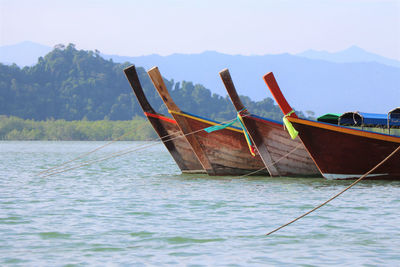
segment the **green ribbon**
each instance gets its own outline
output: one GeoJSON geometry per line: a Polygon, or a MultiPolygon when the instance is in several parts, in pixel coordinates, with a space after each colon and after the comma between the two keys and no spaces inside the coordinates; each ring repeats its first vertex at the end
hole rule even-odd
{"type": "Polygon", "coordinates": [[[239,111],[238,111],[236,119],[235,119],[231,122],[226,124],[216,125],[209,127],[205,128],[204,131],[208,132],[206,133],[211,133],[211,132],[224,129],[232,125],[236,122],[239,122],[244,133],[246,141],[248,145],[251,154],[254,158],[256,155],[256,153],[253,145],[252,144],[250,137],[243,123],[241,116],[241,112],[247,109],[245,108],[239,111]]]}
{"type": "Polygon", "coordinates": [[[238,118],[236,118],[236,119],[229,123],[225,124],[211,126],[207,128],[204,129],[204,131],[208,132],[206,133],[210,133],[215,131],[224,129],[232,125],[237,121],[238,121],[238,118]]]}
{"type": "Polygon", "coordinates": [[[293,126],[289,120],[288,121],[287,117],[294,113],[294,110],[291,111],[283,117],[283,122],[285,126],[288,131],[288,132],[292,139],[294,139],[298,136],[298,132],[293,126]]]}

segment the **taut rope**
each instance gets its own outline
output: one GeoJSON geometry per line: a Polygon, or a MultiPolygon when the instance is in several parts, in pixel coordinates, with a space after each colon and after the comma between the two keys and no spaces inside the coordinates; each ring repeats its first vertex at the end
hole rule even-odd
{"type": "Polygon", "coordinates": [[[286,154],[282,156],[277,160],[269,165],[262,168],[258,170],[254,171],[242,176],[241,176],[237,178],[241,178],[252,175],[261,171],[268,168],[269,167],[274,165],[294,152],[303,145],[301,144],[303,143],[299,143],[296,147],[286,154]]]}
{"type": "MultiPolygon", "coordinates": [[[[106,157],[95,160],[81,162],[81,164],[76,166],[62,168],[57,170],[58,168],[90,154],[116,141],[122,137],[119,138],[87,153],[77,157],[74,159],[66,162],[58,166],[56,166],[41,172],[39,174],[47,173],[48,174],[42,176],[43,178],[75,169],[108,159],[121,156],[129,153],[137,151],[141,149],[157,145],[157,143],[143,146],[130,150],[125,149],[118,152],[115,152],[106,157]],[[55,170],[49,173],[50,170],[55,170]]],[[[185,134],[181,135],[165,140],[165,138],[175,135],[180,132],[175,132],[171,134],[158,138],[149,141],[161,141],[166,142],[174,140],[178,138],[181,138],[188,135],[194,134],[201,131],[205,129],[201,129],[185,134]]],[[[222,122],[221,124],[229,122],[233,120],[228,120],[230,121],[222,122]]]]}
{"type": "Polygon", "coordinates": [[[362,180],[375,170],[385,162],[397,152],[400,150],[400,146],[395,149],[395,150],[379,163],[374,167],[355,181],[349,186],[328,200],[309,211],[289,222],[285,224],[266,234],[267,236],[287,226],[304,217],[318,209],[325,205],[342,194],[349,189],[362,180]]]}
{"type": "MultiPolygon", "coordinates": [[[[80,155],[68,161],[62,163],[53,167],[49,168],[38,173],[38,175],[42,175],[42,174],[50,172],[51,170],[57,169],[72,162],[85,157],[107,146],[117,141],[118,141],[131,132],[126,132],[126,133],[122,135],[116,139],[109,142],[105,144],[86,153],[80,155]]],[[[146,124],[143,124],[139,129],[143,128],[146,124]]],[[[58,170],[54,170],[56,171],[58,170]]]]}

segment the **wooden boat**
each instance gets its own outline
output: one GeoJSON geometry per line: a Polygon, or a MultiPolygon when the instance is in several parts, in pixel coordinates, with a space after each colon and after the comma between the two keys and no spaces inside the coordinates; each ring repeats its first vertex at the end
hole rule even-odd
{"type": "Polygon", "coordinates": [[[187,140],[183,136],[175,120],[158,113],[154,110],[146,98],[137,74],[135,66],[131,66],[123,70],[137,98],[140,105],[149,121],[171,155],[183,173],[206,173],[187,140]]]}
{"type": "Polygon", "coordinates": [[[285,130],[282,123],[254,115],[248,112],[242,103],[237,93],[228,69],[224,69],[219,73],[229,95],[238,113],[252,140],[271,176],[296,176],[313,177],[317,176],[321,177],[320,172],[306,150],[303,144],[297,139],[293,140],[285,130]]]}
{"type": "MultiPolygon", "coordinates": [[[[284,97],[271,71],[263,77],[272,94],[289,121],[298,132],[301,140],[312,157],[325,178],[330,179],[351,179],[358,178],[366,173],[384,159],[398,147],[400,146],[400,136],[376,133],[360,129],[355,129],[347,127],[303,119],[298,118],[284,97]]],[[[400,179],[400,152],[394,155],[367,177],[369,179],[400,179]]]]}
{"type": "Polygon", "coordinates": [[[157,67],[155,67],[147,71],[153,83],[164,102],[196,154],[205,169],[209,175],[246,175],[256,172],[255,175],[267,175],[268,173],[259,155],[253,157],[250,153],[243,132],[240,128],[230,127],[217,131],[208,134],[204,129],[219,124],[218,122],[203,118],[180,110],[171,97],[166,87],[162,77],[157,67]]]}

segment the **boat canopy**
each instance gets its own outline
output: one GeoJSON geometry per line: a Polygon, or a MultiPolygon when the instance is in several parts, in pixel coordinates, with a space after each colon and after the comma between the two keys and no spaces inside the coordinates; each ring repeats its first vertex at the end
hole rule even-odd
{"type": "Polygon", "coordinates": [[[339,120],[339,117],[343,114],[335,113],[327,113],[317,118],[317,121],[333,124],[337,125],[339,120]]]}
{"type": "Polygon", "coordinates": [[[378,127],[387,127],[388,125],[388,117],[386,114],[366,113],[355,111],[357,112],[347,112],[343,114],[339,117],[339,120],[338,125],[358,126],[365,127],[363,126],[378,127]]]}
{"type": "Polygon", "coordinates": [[[390,111],[389,110],[388,117],[388,127],[400,127],[400,107],[394,109],[390,111]]]}

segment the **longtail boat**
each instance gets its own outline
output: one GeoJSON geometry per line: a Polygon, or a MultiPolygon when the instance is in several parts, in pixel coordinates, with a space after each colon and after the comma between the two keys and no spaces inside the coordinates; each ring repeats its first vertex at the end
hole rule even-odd
{"type": "MultiPolygon", "coordinates": [[[[270,72],[263,77],[268,87],[281,109],[287,120],[294,129],[298,131],[298,135],[325,178],[330,179],[353,179],[358,178],[366,173],[374,167],[400,146],[400,136],[377,133],[361,129],[357,129],[299,118],[295,114],[283,95],[275,79],[274,75],[270,72]]],[[[400,180],[400,153],[396,153],[366,178],[369,179],[381,179],[400,180]]]]}
{"type": "Polygon", "coordinates": [[[209,175],[247,175],[251,174],[262,175],[269,175],[259,155],[253,156],[251,155],[242,129],[232,126],[210,133],[206,132],[204,129],[215,126],[220,124],[214,121],[181,111],[172,99],[166,87],[162,77],[157,67],[155,67],[147,71],[155,87],[172,115],[196,154],[202,165],[209,175]]]}
{"type": "Polygon", "coordinates": [[[236,110],[239,118],[248,132],[252,140],[271,176],[296,176],[313,177],[317,176],[321,177],[320,172],[306,150],[303,144],[297,139],[293,140],[285,130],[282,123],[251,114],[245,107],[238,96],[237,92],[228,69],[224,69],[219,73],[222,80],[236,110]]]}
{"type": "Polygon", "coordinates": [[[131,66],[123,70],[132,88],[145,115],[171,155],[183,173],[206,173],[187,140],[183,136],[175,120],[158,113],[152,108],[145,95],[137,74],[135,66],[131,66]]]}

